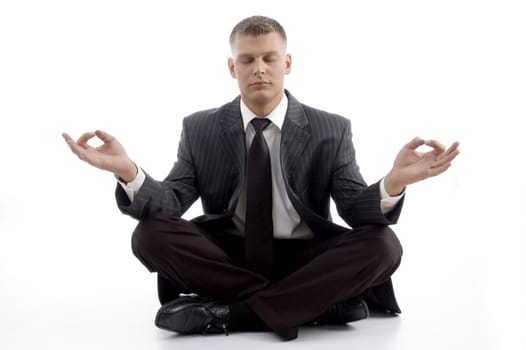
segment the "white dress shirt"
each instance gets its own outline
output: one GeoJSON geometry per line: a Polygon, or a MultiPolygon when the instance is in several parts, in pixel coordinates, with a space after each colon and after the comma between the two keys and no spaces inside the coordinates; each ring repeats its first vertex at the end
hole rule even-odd
{"type": "MultiPolygon", "coordinates": [[[[281,101],[275,109],[265,117],[272,122],[262,133],[269,148],[271,160],[273,208],[273,227],[274,237],[280,239],[306,239],[314,237],[308,227],[301,219],[288,197],[280,163],[280,152],[281,130],[284,122],[288,104],[288,99],[285,94],[281,101]]],[[[250,147],[255,131],[250,121],[258,117],[245,104],[241,98],[240,106],[246,138],[247,150],[250,147]]],[[[246,181],[234,212],[233,222],[240,233],[244,234],[246,207],[246,181]]],[[[119,181],[131,202],[145,180],[145,173],[138,166],[138,173],[135,179],[127,184],[119,181]]],[[[403,195],[392,197],[386,193],[383,178],[380,184],[381,206],[382,213],[387,213],[396,205],[403,195]]]]}

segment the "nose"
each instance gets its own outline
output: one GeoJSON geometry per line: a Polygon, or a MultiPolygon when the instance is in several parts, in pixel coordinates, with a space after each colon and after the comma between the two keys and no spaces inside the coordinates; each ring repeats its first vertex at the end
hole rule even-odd
{"type": "Polygon", "coordinates": [[[265,74],[265,63],[260,60],[256,60],[254,67],[254,75],[261,75],[265,74]]]}

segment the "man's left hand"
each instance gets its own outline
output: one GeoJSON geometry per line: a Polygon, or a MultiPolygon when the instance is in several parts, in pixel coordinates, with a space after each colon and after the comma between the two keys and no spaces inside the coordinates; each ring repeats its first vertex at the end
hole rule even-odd
{"type": "Polygon", "coordinates": [[[436,140],[425,140],[419,137],[416,137],[404,146],[399,152],[394,162],[393,167],[389,173],[384,177],[384,182],[387,193],[392,196],[396,196],[403,192],[406,186],[443,173],[450,167],[452,162],[459,153],[458,147],[459,143],[455,142],[446,150],[445,146],[436,140]],[[417,151],[418,148],[424,145],[431,147],[431,151],[423,152],[417,151]]]}

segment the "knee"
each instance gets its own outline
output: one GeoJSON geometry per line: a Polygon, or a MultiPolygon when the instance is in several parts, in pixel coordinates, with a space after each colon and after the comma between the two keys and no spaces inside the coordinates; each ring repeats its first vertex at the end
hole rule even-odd
{"type": "Polygon", "coordinates": [[[356,239],[360,246],[360,250],[367,256],[367,260],[369,260],[376,265],[384,267],[388,269],[392,268],[396,269],[401,262],[402,248],[400,243],[396,235],[390,227],[385,225],[371,225],[362,226],[354,230],[351,234],[351,239],[356,239]]]}
{"type": "Polygon", "coordinates": [[[399,265],[401,261],[402,253],[402,247],[396,235],[392,229],[387,226],[385,226],[378,229],[377,233],[374,235],[376,238],[373,243],[374,247],[373,251],[376,258],[381,264],[387,268],[391,268],[396,269],[399,265]]]}
{"type": "Polygon", "coordinates": [[[140,221],[136,227],[132,235],[132,250],[135,256],[141,259],[147,258],[153,256],[159,256],[159,253],[164,244],[163,240],[162,227],[170,218],[158,213],[140,221]]]}
{"type": "Polygon", "coordinates": [[[201,234],[197,226],[181,218],[160,213],[150,216],[140,221],[137,226],[132,235],[132,250],[137,257],[154,259],[162,256],[170,251],[178,250],[184,250],[189,244],[185,242],[188,237],[201,234]]]}

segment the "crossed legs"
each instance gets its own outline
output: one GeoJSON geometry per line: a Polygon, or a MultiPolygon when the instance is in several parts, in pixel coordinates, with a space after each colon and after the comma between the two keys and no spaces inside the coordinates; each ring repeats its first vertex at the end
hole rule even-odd
{"type": "Polygon", "coordinates": [[[151,272],[156,272],[182,292],[190,292],[208,297],[231,301],[242,301],[270,328],[285,339],[297,338],[298,327],[319,315],[330,305],[360,295],[371,287],[384,283],[394,272],[401,261],[401,246],[396,236],[390,228],[380,225],[368,225],[326,240],[275,240],[275,269],[273,279],[268,279],[244,268],[243,238],[220,233],[211,234],[194,224],[179,218],[162,215],[157,215],[140,222],[133,234],[132,243],[134,254],[151,272]]]}

